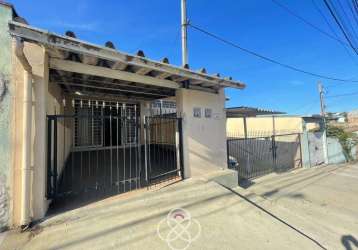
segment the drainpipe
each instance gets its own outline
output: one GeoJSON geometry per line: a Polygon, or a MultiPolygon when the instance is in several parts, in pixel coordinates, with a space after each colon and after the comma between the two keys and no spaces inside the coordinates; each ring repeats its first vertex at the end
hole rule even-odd
{"type": "Polygon", "coordinates": [[[23,134],[22,155],[21,178],[21,224],[23,227],[27,227],[31,221],[30,216],[30,191],[31,187],[30,185],[31,157],[31,134],[32,112],[32,68],[27,59],[25,55],[23,50],[24,46],[22,39],[16,37],[15,44],[15,54],[21,63],[25,71],[24,70],[23,103],[23,119],[22,130],[23,134]]]}

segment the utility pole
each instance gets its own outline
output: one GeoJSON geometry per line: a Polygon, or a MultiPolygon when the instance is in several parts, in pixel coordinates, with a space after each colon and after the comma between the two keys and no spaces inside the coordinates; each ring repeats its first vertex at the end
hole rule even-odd
{"type": "Polygon", "coordinates": [[[327,136],[327,131],[326,116],[325,107],[324,92],[324,88],[321,82],[318,82],[318,87],[320,98],[320,104],[321,114],[323,122],[323,133],[322,138],[323,142],[323,146],[324,160],[325,164],[328,164],[328,155],[327,136]]]}
{"type": "Polygon", "coordinates": [[[320,99],[320,104],[321,116],[325,118],[325,108],[324,97],[324,93],[323,86],[321,82],[318,82],[318,87],[320,99]]]}
{"type": "Polygon", "coordinates": [[[186,0],[181,0],[181,31],[182,49],[182,65],[188,64],[188,59],[187,42],[187,28],[188,24],[186,6],[186,0]]]}

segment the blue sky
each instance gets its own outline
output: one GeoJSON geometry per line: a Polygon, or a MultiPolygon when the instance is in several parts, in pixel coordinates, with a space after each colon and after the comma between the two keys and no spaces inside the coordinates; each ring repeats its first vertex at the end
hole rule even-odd
{"type": "MultiPolygon", "coordinates": [[[[347,79],[358,78],[358,56],[349,57],[341,45],[318,32],[287,13],[269,0],[188,0],[188,16],[191,22],[242,46],[285,63],[318,73],[347,79]]],[[[154,59],[169,58],[172,64],[180,65],[180,0],[109,0],[105,1],[85,0],[71,1],[67,0],[57,1],[34,0],[30,1],[13,0],[16,10],[32,25],[62,34],[67,30],[73,30],[79,38],[101,45],[110,39],[120,51],[134,53],[139,49],[144,50],[146,56],[154,59]]],[[[293,114],[310,114],[319,112],[319,100],[317,90],[317,78],[298,73],[261,60],[221,43],[194,30],[189,29],[188,41],[189,47],[189,64],[192,69],[206,68],[209,74],[218,72],[223,76],[230,76],[247,84],[246,90],[227,90],[226,94],[230,99],[226,106],[250,106],[283,111],[293,114]]],[[[330,33],[331,31],[310,0],[278,0],[306,19],[330,33]]],[[[327,111],[345,111],[358,108],[357,96],[327,99],[327,111]]],[[[328,91],[327,96],[358,91],[358,83],[344,83],[322,80],[328,91]]],[[[321,0],[315,0],[339,34],[337,27],[333,22],[321,0]]]]}

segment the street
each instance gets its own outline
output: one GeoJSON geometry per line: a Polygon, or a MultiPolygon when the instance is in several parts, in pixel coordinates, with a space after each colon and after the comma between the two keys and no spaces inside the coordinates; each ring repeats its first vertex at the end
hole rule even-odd
{"type": "MultiPolygon", "coordinates": [[[[358,196],[358,165],[336,165],[295,171],[282,174],[273,174],[257,179],[247,188],[238,187],[231,190],[214,182],[195,179],[191,179],[154,191],[139,193],[128,196],[117,196],[74,210],[51,217],[34,227],[31,232],[23,233],[9,232],[1,249],[170,249],[167,242],[158,236],[158,226],[172,208],[182,208],[189,212],[191,216],[200,226],[200,234],[195,240],[189,241],[188,249],[354,249],[358,248],[358,196]],[[18,238],[21,245],[14,243],[18,238]]],[[[161,235],[169,235],[171,228],[164,228],[161,235]]],[[[193,233],[188,229],[187,233],[193,233]]]]}

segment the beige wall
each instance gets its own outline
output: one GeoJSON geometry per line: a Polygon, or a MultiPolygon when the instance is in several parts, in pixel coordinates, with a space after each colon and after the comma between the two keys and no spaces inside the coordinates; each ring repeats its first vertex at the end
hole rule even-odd
{"type": "MultiPolygon", "coordinates": [[[[301,117],[287,117],[281,116],[283,117],[250,117],[246,118],[247,122],[247,128],[248,136],[261,136],[270,135],[274,134],[274,127],[276,134],[295,133],[301,133],[303,128],[302,119],[301,117]]],[[[235,136],[244,137],[244,125],[243,118],[228,118],[226,126],[227,126],[227,136],[235,136]]]]}
{"type": "Polygon", "coordinates": [[[179,89],[176,93],[177,112],[183,116],[183,151],[185,171],[185,177],[198,176],[209,173],[211,171],[227,168],[226,141],[226,114],[224,110],[225,97],[223,91],[220,91],[220,94],[215,94],[209,93],[186,89],[179,89]],[[193,107],[197,107],[201,108],[201,118],[193,117],[193,107]],[[204,113],[205,108],[212,108],[212,118],[205,118],[204,113]]]}
{"type": "MultiPolygon", "coordinates": [[[[32,111],[31,172],[31,196],[30,200],[31,206],[31,215],[34,220],[42,218],[46,213],[49,203],[46,197],[46,191],[47,169],[46,165],[47,143],[47,123],[46,114],[63,113],[62,101],[63,97],[60,88],[56,85],[49,86],[48,79],[49,76],[47,55],[42,47],[29,43],[25,43],[24,51],[27,58],[32,67],[33,73],[32,96],[33,100],[32,111]]],[[[12,225],[16,226],[20,225],[21,202],[21,161],[23,137],[22,137],[23,97],[23,80],[24,70],[21,64],[17,59],[13,51],[13,63],[12,82],[15,88],[14,101],[14,109],[12,123],[14,152],[12,156],[13,160],[13,181],[11,189],[12,199],[12,225]]],[[[59,145],[65,145],[69,149],[68,145],[71,141],[71,135],[68,124],[60,123],[58,129],[58,135],[59,145]],[[63,134],[66,130],[66,135],[63,134]]],[[[62,166],[65,158],[69,154],[62,149],[65,147],[59,147],[58,165],[62,166]]]]}
{"type": "Polygon", "coordinates": [[[319,123],[307,123],[306,126],[306,130],[308,131],[312,131],[320,128],[320,127],[319,123]]]}
{"type": "MultiPolygon", "coordinates": [[[[46,65],[47,61],[44,51],[41,47],[31,44],[25,43],[24,50],[33,71],[33,82],[32,97],[33,101],[32,110],[32,124],[31,159],[31,196],[32,212],[31,216],[34,218],[39,218],[45,213],[47,204],[45,197],[45,183],[37,180],[45,180],[46,139],[43,132],[46,131],[46,112],[45,108],[48,77],[48,73],[46,65]]],[[[14,102],[13,122],[12,127],[14,131],[13,142],[14,140],[13,169],[14,169],[12,190],[13,198],[13,225],[20,225],[21,201],[21,180],[22,148],[23,138],[22,131],[23,101],[24,71],[22,66],[13,53],[13,71],[12,78],[15,89],[14,102]]]]}

